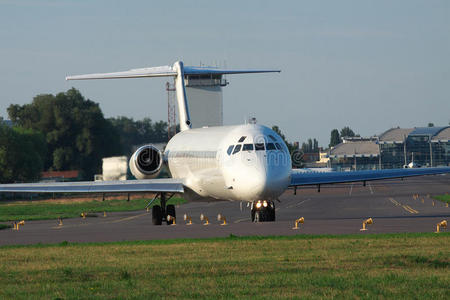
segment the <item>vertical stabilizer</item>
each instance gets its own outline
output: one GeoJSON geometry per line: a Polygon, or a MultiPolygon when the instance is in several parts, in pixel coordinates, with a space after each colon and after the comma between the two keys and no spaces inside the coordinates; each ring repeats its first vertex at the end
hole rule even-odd
{"type": "Polygon", "coordinates": [[[175,84],[179,114],[180,128],[181,131],[187,130],[191,128],[191,124],[188,107],[185,86],[184,73],[184,69],[183,62],[179,61],[174,63],[173,68],[177,73],[175,80],[175,84]]]}

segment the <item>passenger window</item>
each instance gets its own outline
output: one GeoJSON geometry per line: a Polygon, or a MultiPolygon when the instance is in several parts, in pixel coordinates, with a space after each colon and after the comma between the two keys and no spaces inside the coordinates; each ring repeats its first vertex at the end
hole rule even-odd
{"type": "Polygon", "coordinates": [[[227,154],[230,155],[231,155],[234,145],[230,145],[227,150],[227,154]]]}
{"type": "Polygon", "coordinates": [[[241,147],[241,145],[236,145],[236,147],[234,149],[233,154],[238,153],[240,151],[241,147]]]}
{"type": "Polygon", "coordinates": [[[267,143],[266,145],[266,149],[269,150],[276,150],[276,148],[274,144],[272,143],[267,143]]]}
{"type": "Polygon", "coordinates": [[[283,150],[280,144],[279,143],[275,143],[277,149],[282,151],[283,150]]]}
{"type": "Polygon", "coordinates": [[[246,136],[242,136],[238,141],[240,143],[242,143],[246,138],[246,136]]]}
{"type": "Polygon", "coordinates": [[[252,151],[254,149],[253,144],[244,144],[243,147],[243,151],[252,151]]]}
{"type": "Polygon", "coordinates": [[[271,135],[268,136],[274,141],[276,141],[275,137],[271,135]]]}
{"type": "Polygon", "coordinates": [[[264,143],[256,143],[255,146],[255,150],[258,151],[265,150],[264,145],[264,143]]]}

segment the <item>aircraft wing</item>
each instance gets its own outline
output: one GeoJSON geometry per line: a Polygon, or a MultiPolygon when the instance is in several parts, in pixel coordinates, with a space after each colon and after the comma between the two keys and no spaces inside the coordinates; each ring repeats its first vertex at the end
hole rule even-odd
{"type": "Polygon", "coordinates": [[[165,178],[163,179],[135,180],[117,181],[97,181],[75,182],[43,183],[4,184],[0,184],[0,192],[18,192],[25,193],[29,192],[36,193],[103,193],[126,192],[164,192],[183,193],[184,189],[182,179],[165,178]]]}
{"type": "Polygon", "coordinates": [[[446,173],[450,173],[450,167],[441,167],[437,168],[424,168],[402,169],[371,170],[342,172],[303,172],[293,169],[291,175],[291,182],[290,186],[315,185],[324,184],[358,182],[387,179],[410,177],[414,176],[433,175],[446,173]]]}

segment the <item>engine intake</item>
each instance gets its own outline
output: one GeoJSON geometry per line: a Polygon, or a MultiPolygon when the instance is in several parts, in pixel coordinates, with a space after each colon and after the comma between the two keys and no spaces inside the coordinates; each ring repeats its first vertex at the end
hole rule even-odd
{"type": "Polygon", "coordinates": [[[131,172],[137,179],[151,179],[157,177],[161,170],[163,161],[162,158],[162,152],[154,146],[150,145],[146,145],[141,147],[134,153],[130,159],[129,164],[131,172]]]}

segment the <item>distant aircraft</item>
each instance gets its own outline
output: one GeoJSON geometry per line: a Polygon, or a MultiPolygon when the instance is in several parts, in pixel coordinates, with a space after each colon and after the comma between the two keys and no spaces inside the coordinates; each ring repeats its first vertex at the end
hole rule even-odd
{"type": "Polygon", "coordinates": [[[445,173],[450,173],[450,167],[413,169],[399,169],[345,172],[301,172],[291,168],[291,158],[287,147],[279,135],[269,128],[255,123],[232,126],[221,126],[193,129],[189,113],[184,80],[186,75],[214,76],[228,74],[279,72],[281,70],[234,70],[200,67],[185,67],[181,61],[176,61],[173,66],[167,66],[137,69],[122,72],[68,76],[67,80],[130,78],[170,76],[175,78],[175,83],[180,125],[181,131],[170,140],[163,153],[151,144],[140,148],[130,157],[129,166],[132,173],[138,180],[99,182],[46,183],[10,184],[0,185],[0,192],[11,192],[62,193],[152,192],[156,193],[155,199],[159,198],[161,204],[152,206],[153,225],[161,225],[164,221],[171,224],[176,213],[174,205],[167,205],[167,200],[175,194],[182,194],[186,199],[212,201],[219,200],[246,201],[251,203],[251,219],[256,222],[275,221],[275,200],[289,187],[308,185],[317,185],[319,189],[321,184],[325,184],[374,180],[445,173]],[[164,163],[168,165],[172,178],[164,179],[156,179],[164,163]]]}

